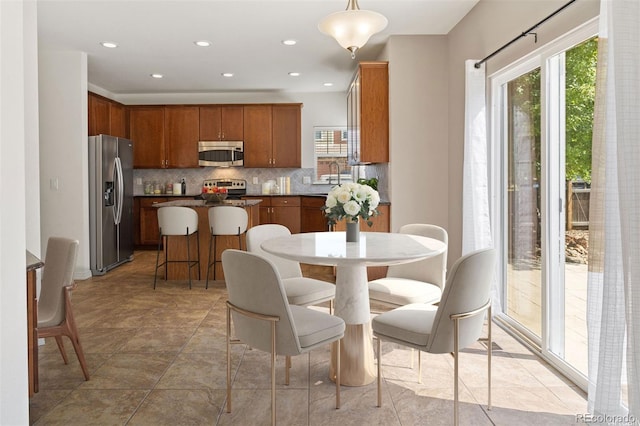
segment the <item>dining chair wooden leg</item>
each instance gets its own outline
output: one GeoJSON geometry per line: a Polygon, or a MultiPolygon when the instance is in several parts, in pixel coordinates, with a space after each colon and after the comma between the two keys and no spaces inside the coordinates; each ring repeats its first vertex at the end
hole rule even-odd
{"type": "Polygon", "coordinates": [[[68,364],[68,360],[64,346],[63,339],[62,341],[62,336],[55,336],[55,341],[56,339],[57,346],[62,357],[65,365],[68,364]]]}
{"type": "Polygon", "coordinates": [[[73,313],[71,302],[71,292],[72,286],[68,286],[64,288],[65,306],[65,322],[63,325],[63,334],[66,334],[70,339],[84,375],[85,380],[89,381],[89,373],[83,350],[81,345],[78,332],[73,313]]]}

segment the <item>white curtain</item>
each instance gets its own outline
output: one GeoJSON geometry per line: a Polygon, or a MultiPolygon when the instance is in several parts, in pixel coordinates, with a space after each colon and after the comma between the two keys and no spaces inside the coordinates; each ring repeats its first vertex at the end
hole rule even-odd
{"type": "Polygon", "coordinates": [[[587,311],[589,367],[588,412],[602,416],[604,423],[635,424],[640,423],[640,76],[640,0],[601,0],[598,70],[594,124],[592,182],[590,205],[590,236],[587,311]]]}
{"type": "MultiPolygon", "coordinates": [[[[486,80],[484,63],[480,68],[475,68],[476,60],[466,60],[465,65],[465,126],[463,172],[463,216],[462,251],[463,255],[472,251],[493,246],[491,235],[491,228],[489,204],[488,177],[489,173],[488,164],[486,97],[485,84],[486,80]]],[[[493,312],[499,312],[500,302],[496,279],[492,288],[492,296],[493,312]]]]}

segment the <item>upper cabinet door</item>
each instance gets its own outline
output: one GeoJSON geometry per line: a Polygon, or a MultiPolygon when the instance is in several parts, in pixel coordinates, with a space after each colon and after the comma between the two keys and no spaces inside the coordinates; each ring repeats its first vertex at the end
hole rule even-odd
{"type": "Polygon", "coordinates": [[[130,138],[134,143],[134,168],[162,168],[166,167],[165,157],[164,136],[164,107],[160,106],[135,106],[130,108],[130,138]]]}
{"type": "Polygon", "coordinates": [[[164,137],[166,154],[165,167],[172,168],[198,168],[198,162],[199,119],[199,108],[186,106],[166,106],[164,112],[164,137]]]}
{"type": "Polygon", "coordinates": [[[199,140],[206,141],[220,140],[222,132],[221,115],[221,106],[207,106],[199,108],[199,140]]]}
{"type": "Polygon", "coordinates": [[[348,96],[348,124],[349,160],[350,164],[365,163],[383,163],[389,161],[389,97],[388,62],[361,62],[352,82],[348,96]]]}
{"type": "Polygon", "coordinates": [[[244,106],[223,106],[221,110],[222,136],[222,140],[235,141],[244,141],[244,106]]]}
{"type": "Polygon", "coordinates": [[[93,94],[89,92],[88,99],[89,116],[88,131],[88,135],[93,136],[101,134],[110,135],[110,110],[109,101],[93,94]]]}
{"type": "Polygon", "coordinates": [[[202,106],[200,110],[199,134],[200,140],[207,141],[218,140],[243,141],[243,106],[202,106]]]}
{"type": "Polygon", "coordinates": [[[301,167],[301,105],[298,104],[294,105],[273,105],[272,110],[272,153],[273,159],[271,167],[286,167],[288,168],[301,167]]]}
{"type": "Polygon", "coordinates": [[[244,167],[272,167],[272,105],[244,105],[244,167]]]}
{"type": "Polygon", "coordinates": [[[126,108],[122,104],[110,103],[110,135],[123,138],[128,138],[126,108]]]}

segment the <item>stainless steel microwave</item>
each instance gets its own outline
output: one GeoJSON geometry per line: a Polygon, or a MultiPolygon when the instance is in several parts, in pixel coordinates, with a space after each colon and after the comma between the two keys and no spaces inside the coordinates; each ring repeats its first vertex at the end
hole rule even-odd
{"type": "Polygon", "coordinates": [[[242,167],[244,164],[243,141],[198,141],[199,161],[199,166],[205,166],[232,167],[242,167]]]}

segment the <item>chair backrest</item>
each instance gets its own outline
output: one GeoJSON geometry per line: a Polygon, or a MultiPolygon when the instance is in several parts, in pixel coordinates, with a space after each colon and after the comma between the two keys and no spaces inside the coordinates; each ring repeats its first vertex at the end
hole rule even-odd
{"type": "Polygon", "coordinates": [[[261,244],[268,239],[290,236],[292,232],[286,227],[279,224],[266,224],[253,227],[248,230],[246,235],[247,251],[258,254],[269,259],[275,264],[282,279],[302,277],[302,273],[299,263],[295,261],[276,256],[266,252],[261,248],[261,244]]]}
{"type": "Polygon", "coordinates": [[[217,206],[209,208],[208,213],[210,231],[212,235],[239,235],[246,232],[248,224],[248,214],[244,208],[233,206],[217,206]]]}
{"type": "MultiPolygon", "coordinates": [[[[436,285],[442,290],[445,286],[447,262],[447,249],[442,254],[420,261],[397,265],[389,266],[387,273],[387,277],[392,277],[409,279],[427,282],[436,285]]],[[[443,242],[448,245],[448,234],[444,228],[435,225],[427,224],[407,224],[400,228],[399,233],[422,236],[436,239],[443,242]]]]}
{"type": "MultiPolygon", "coordinates": [[[[295,355],[300,353],[301,349],[284,289],[276,267],[270,260],[253,253],[232,249],[226,249],[222,254],[222,261],[225,279],[228,292],[228,300],[237,307],[248,311],[265,315],[276,316],[280,318],[276,325],[276,353],[283,355],[295,355]]],[[[262,351],[271,352],[271,332],[270,325],[267,321],[250,318],[232,312],[235,335],[243,342],[262,351]]]]}
{"type": "Polygon", "coordinates": [[[78,241],[65,238],[53,237],[48,239],[45,261],[41,282],[41,291],[38,303],[38,322],[41,327],[58,325],[64,321],[66,313],[65,308],[64,292],[63,287],[73,284],[73,274],[75,267],[79,243],[78,241]]]}
{"type": "Polygon", "coordinates": [[[158,208],[158,222],[161,235],[189,235],[198,231],[198,217],[197,212],[193,209],[188,207],[170,206],[168,207],[162,207],[158,208]]]}
{"type": "MultiPolygon", "coordinates": [[[[457,260],[450,271],[444,291],[437,310],[427,347],[427,351],[433,353],[442,353],[453,352],[453,336],[454,324],[450,317],[452,315],[472,311],[485,305],[490,298],[490,289],[495,270],[495,249],[482,249],[470,253],[457,260]]],[[[461,349],[475,342],[481,336],[485,315],[479,314],[460,321],[459,348],[461,349]]]]}

